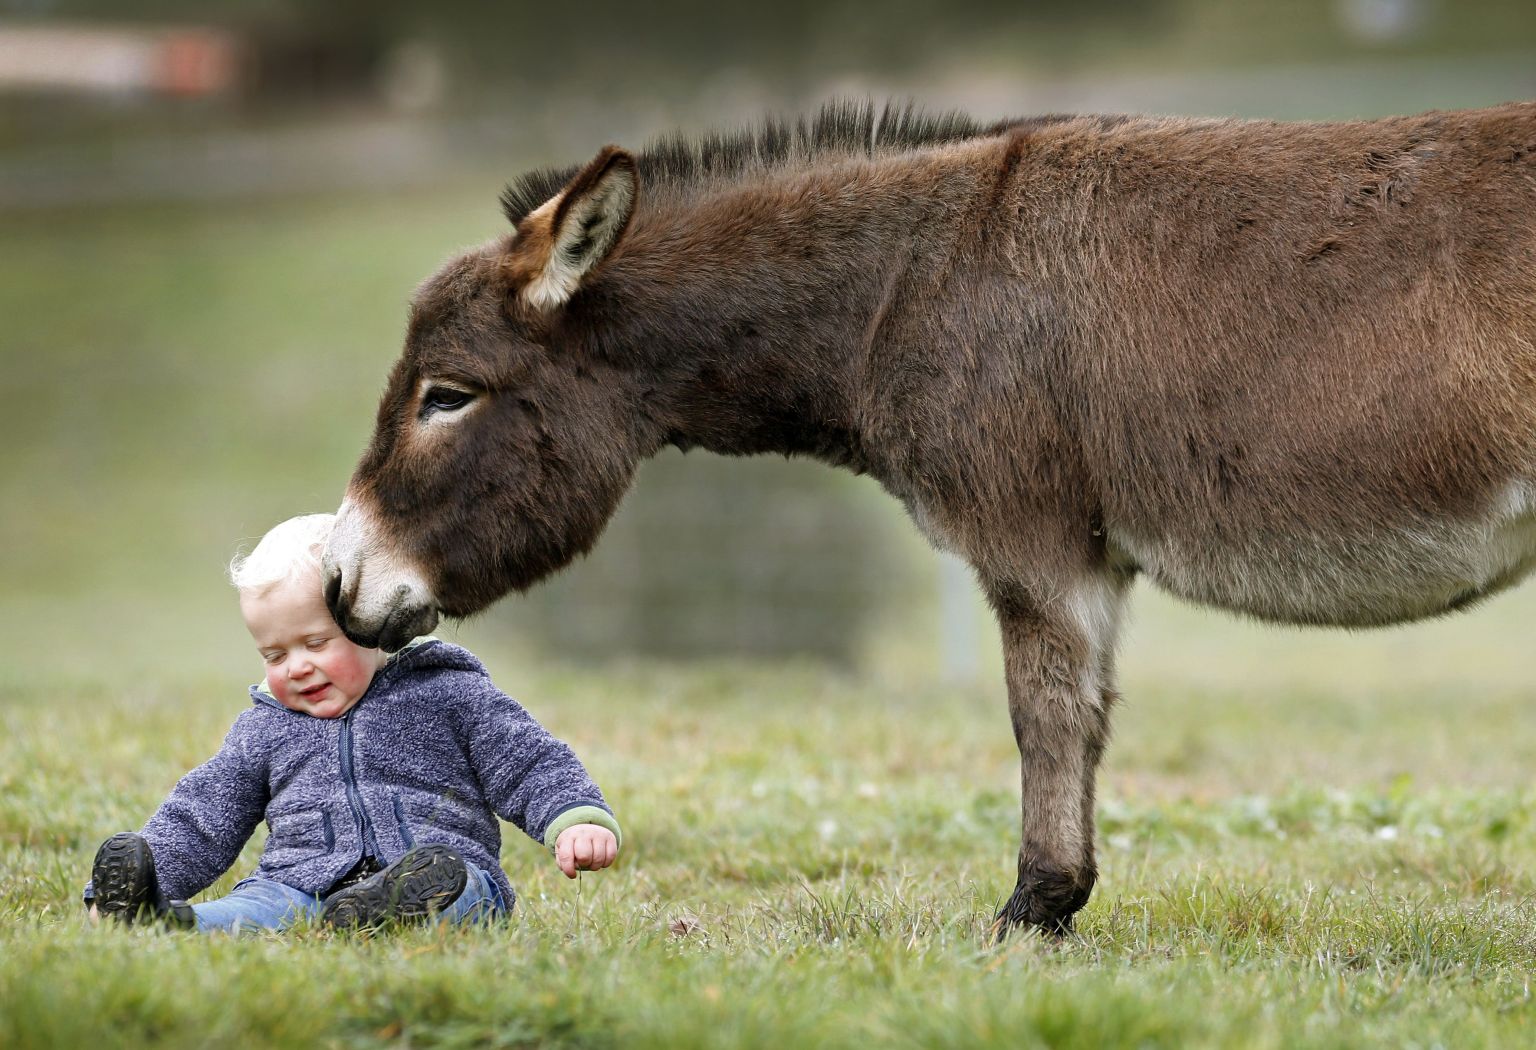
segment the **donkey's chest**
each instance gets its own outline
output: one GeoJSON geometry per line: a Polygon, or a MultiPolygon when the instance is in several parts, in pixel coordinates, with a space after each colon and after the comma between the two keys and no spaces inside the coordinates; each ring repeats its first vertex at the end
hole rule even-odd
{"type": "Polygon", "coordinates": [[[1525,482],[1512,486],[1483,518],[1467,521],[1429,521],[1368,533],[1321,535],[1277,528],[1264,537],[1217,535],[1192,522],[1154,537],[1109,527],[1109,552],[1115,561],[1144,575],[1160,587],[1186,599],[1280,622],[1364,627],[1415,620],[1458,609],[1515,584],[1536,569],[1536,484],[1525,482]]]}

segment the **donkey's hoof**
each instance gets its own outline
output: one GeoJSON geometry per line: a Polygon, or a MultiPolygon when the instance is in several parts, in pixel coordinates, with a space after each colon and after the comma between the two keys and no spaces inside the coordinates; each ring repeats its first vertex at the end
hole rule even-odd
{"type": "Polygon", "coordinates": [[[1069,915],[1051,918],[1038,922],[1017,917],[1018,913],[1009,910],[1013,907],[1011,902],[999,911],[988,929],[993,944],[1002,944],[1016,928],[1035,931],[1042,937],[1054,942],[1061,941],[1074,931],[1074,915],[1069,915]]]}
{"type": "Polygon", "coordinates": [[[1020,878],[1013,893],[994,919],[991,929],[994,940],[999,943],[1017,926],[1037,928],[1044,936],[1060,939],[1072,933],[1074,915],[1088,902],[1095,879],[1092,873],[1075,873],[1062,869],[1050,869],[1035,865],[1021,866],[1020,878]]]}

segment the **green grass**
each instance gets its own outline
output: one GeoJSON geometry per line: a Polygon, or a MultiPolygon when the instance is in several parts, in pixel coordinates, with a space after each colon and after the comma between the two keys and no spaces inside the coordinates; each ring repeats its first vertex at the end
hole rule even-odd
{"type": "MultiPolygon", "coordinates": [[[[552,663],[495,617],[449,632],[486,657],[496,678],[584,756],[625,820],[627,849],[617,869],[567,883],[537,846],[511,832],[502,858],[522,900],[509,926],[363,939],[314,930],[233,940],[87,927],[77,901],[96,844],[111,832],[139,825],[179,775],[215,749],[258,669],[219,571],[234,546],[286,514],[333,504],[364,438],[412,284],[452,248],[495,231],[494,183],[471,192],[9,217],[0,288],[6,382],[0,414],[0,638],[0,1046],[787,1046],[1510,1046],[1530,1042],[1536,946],[1536,705],[1532,704],[1534,588],[1439,624],[1359,636],[1260,629],[1138,594],[1121,664],[1125,693],[1099,803],[1101,886],[1065,944],[1021,937],[994,949],[985,928],[1009,889],[1017,836],[1017,766],[990,636],[980,685],[944,684],[934,671],[934,611],[924,594],[890,606],[859,667],[552,663]]],[[[254,864],[256,842],[215,892],[254,864]]]]}
{"type": "MultiPolygon", "coordinates": [[[[492,669],[585,757],[626,819],[629,847],[618,869],[567,883],[540,849],[510,831],[503,862],[523,897],[515,922],[490,930],[417,931],[367,940],[313,929],[237,940],[87,927],[76,898],[97,840],[138,823],[183,769],[215,746],[238,700],[152,684],[79,692],[36,689],[7,696],[0,746],[0,1045],[614,1045],[1197,1046],[1515,1045],[1536,1017],[1528,983],[1536,958],[1536,794],[1527,777],[1488,783],[1483,774],[1525,753],[1530,696],[1514,683],[1450,705],[1432,691],[1325,698],[1253,684],[1240,692],[1182,693],[1177,683],[1143,682],[1122,720],[1100,807],[1102,884],[1072,940],[1056,947],[1025,936],[993,949],[986,924],[1008,889],[1016,810],[1012,745],[995,691],[892,684],[809,669],[631,667],[600,672],[495,665],[492,669]],[[1341,763],[1357,742],[1328,746],[1343,711],[1365,723],[1413,720],[1374,742],[1404,765],[1464,772],[1380,780],[1341,763]],[[1501,721],[1503,750],[1456,726],[1501,721]],[[1254,727],[1211,725],[1216,710],[1241,706],[1254,727]]],[[[253,864],[254,845],[222,886],[253,864]]]]}

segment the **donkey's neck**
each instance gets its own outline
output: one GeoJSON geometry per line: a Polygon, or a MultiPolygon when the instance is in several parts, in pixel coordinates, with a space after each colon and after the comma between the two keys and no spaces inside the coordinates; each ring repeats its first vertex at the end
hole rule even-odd
{"type": "Polygon", "coordinates": [[[584,339],[615,361],[634,362],[639,408],[655,425],[658,442],[734,455],[769,453],[810,456],[858,471],[869,469],[863,440],[868,404],[870,353],[897,294],[943,262],[943,245],[953,242],[953,221],[978,189],[964,169],[936,152],[839,166],[730,190],[665,211],[637,215],[628,236],[599,279],[583,295],[584,339]]]}

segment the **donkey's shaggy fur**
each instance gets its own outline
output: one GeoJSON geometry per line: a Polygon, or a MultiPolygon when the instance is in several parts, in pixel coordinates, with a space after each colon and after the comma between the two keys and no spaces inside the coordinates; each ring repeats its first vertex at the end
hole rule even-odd
{"type": "Polygon", "coordinates": [[[1000,620],[1012,719],[1023,762],[1023,830],[1016,889],[998,920],[1064,930],[1094,885],[1093,785],[1114,699],[1113,649],[1125,593],[1137,574],[1192,600],[1285,622],[1365,626],[1442,614],[1515,582],[1536,565],[1536,104],[1340,124],[1053,116],[992,124],[838,104],[815,120],[690,143],[677,138],[634,156],[610,146],[581,170],[533,173],[509,187],[503,201],[514,231],[450,263],[418,292],[408,335],[327,554],[330,602],[339,622],[361,643],[395,645],[447,614],[465,615],[560,568],[593,544],[642,460],[664,446],[804,455],[876,476],[935,541],[968,559],[1000,620]]]}
{"type": "MultiPolygon", "coordinates": [[[[1002,130],[1004,122],[986,128],[963,114],[926,115],[910,104],[900,107],[888,105],[878,112],[870,102],[828,102],[813,119],[788,120],[769,117],[757,128],[726,134],[708,134],[696,140],[681,134],[666,136],[633,156],[648,193],[697,185],[709,179],[737,179],[747,174],[837,157],[863,156],[870,159],[879,153],[943,144],[1002,130]]],[[[514,227],[538,207],[562,192],[580,170],[580,166],[539,169],[516,179],[504,190],[501,199],[504,214],[514,227]]]]}

